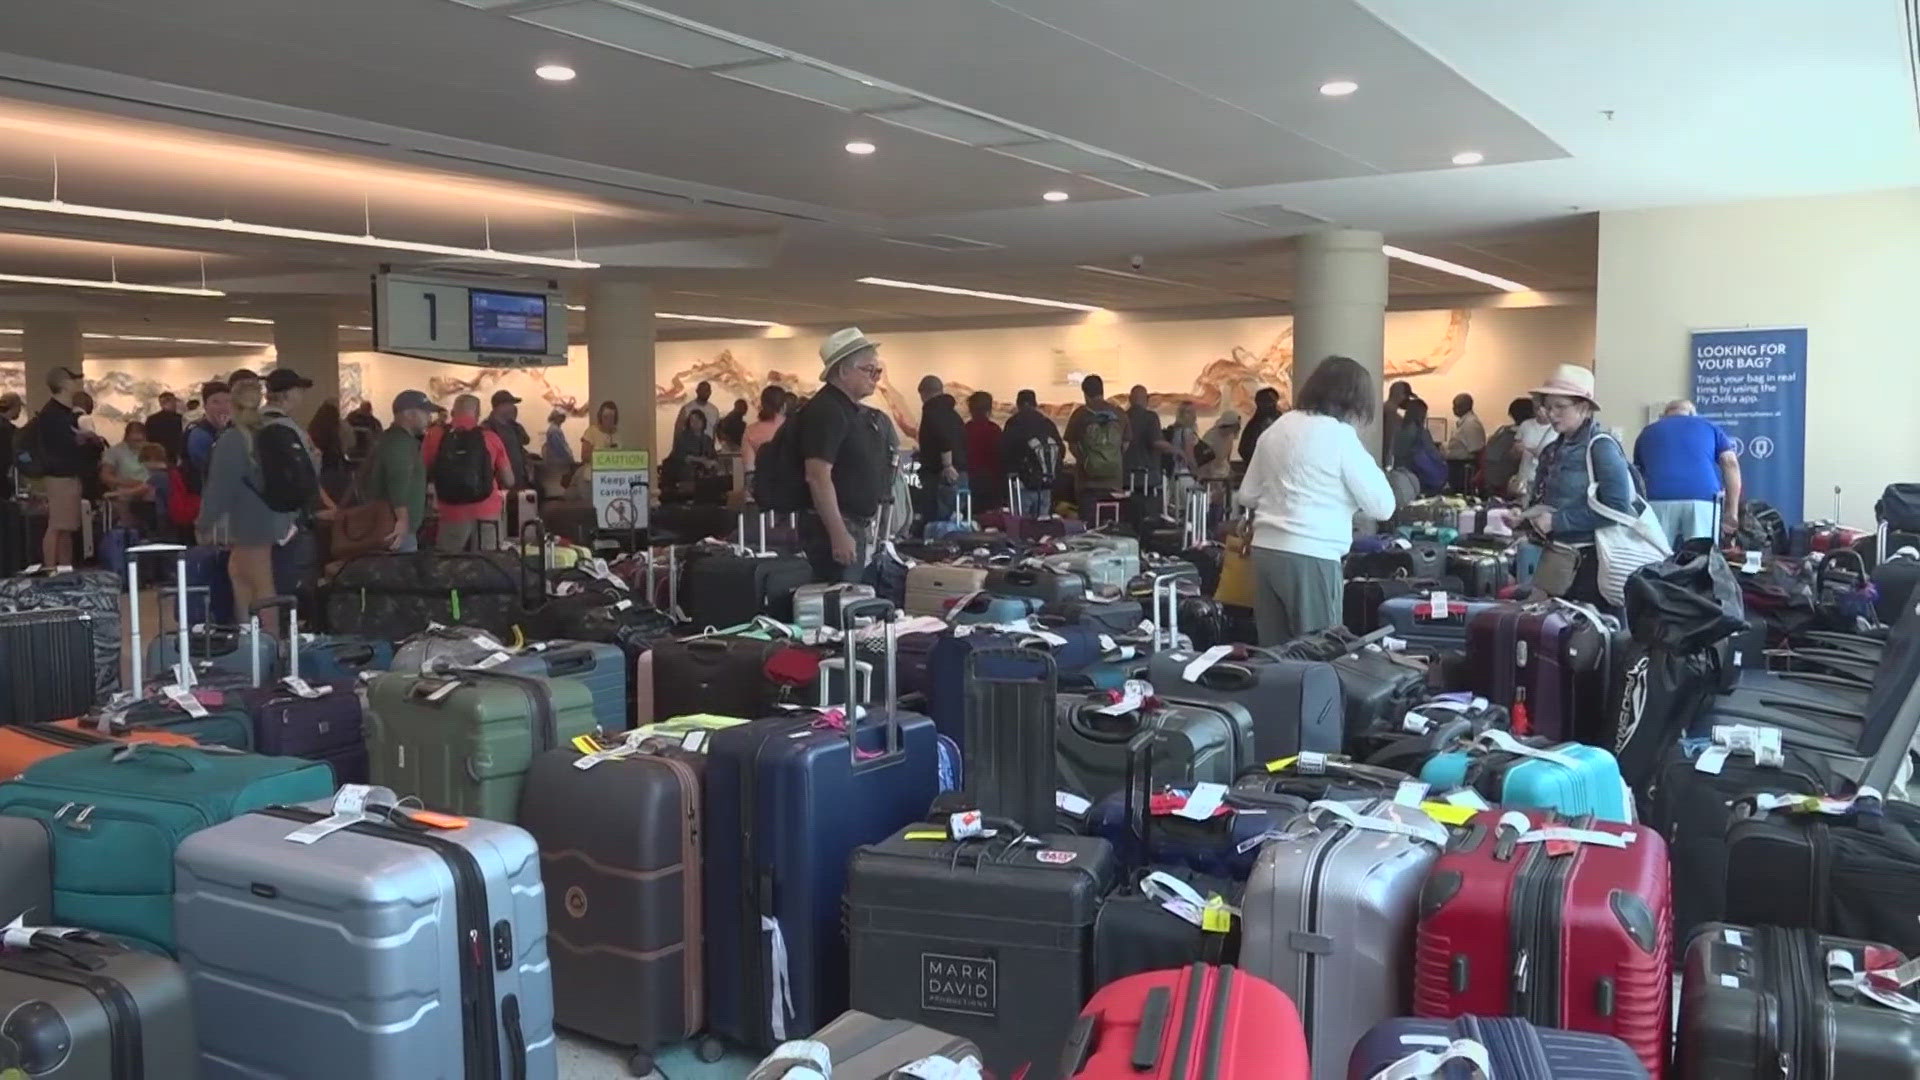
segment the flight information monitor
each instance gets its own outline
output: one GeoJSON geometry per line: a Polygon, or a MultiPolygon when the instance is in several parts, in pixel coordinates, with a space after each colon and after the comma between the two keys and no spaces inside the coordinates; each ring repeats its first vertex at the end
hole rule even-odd
{"type": "Polygon", "coordinates": [[[567,362],[568,335],[566,299],[555,281],[494,279],[387,269],[373,276],[374,347],[381,352],[484,367],[560,366],[567,362]]]}
{"type": "Polygon", "coordinates": [[[477,289],[469,289],[470,343],[475,350],[498,350],[522,353],[545,353],[547,344],[546,326],[547,298],[543,295],[477,289]]]}

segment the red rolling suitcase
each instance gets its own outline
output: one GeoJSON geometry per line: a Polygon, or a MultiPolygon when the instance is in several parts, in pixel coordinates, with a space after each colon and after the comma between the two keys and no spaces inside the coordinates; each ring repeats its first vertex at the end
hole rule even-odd
{"type": "Polygon", "coordinates": [[[1516,1016],[1541,1026],[1610,1035],[1632,1046],[1653,1077],[1660,1077],[1667,1057],[1671,985],[1671,908],[1667,849],[1659,835],[1644,827],[1561,818],[1549,813],[1493,810],[1477,814],[1435,863],[1421,895],[1414,978],[1414,1010],[1419,1017],[1516,1016]]]}
{"type": "Polygon", "coordinates": [[[1306,1039],[1295,1004],[1273,984],[1233,968],[1197,963],[1188,968],[1153,971],[1123,978],[1099,990],[1088,1003],[1071,1033],[1058,1074],[1076,1080],[1307,1080],[1311,1076],[1306,1039]]]}

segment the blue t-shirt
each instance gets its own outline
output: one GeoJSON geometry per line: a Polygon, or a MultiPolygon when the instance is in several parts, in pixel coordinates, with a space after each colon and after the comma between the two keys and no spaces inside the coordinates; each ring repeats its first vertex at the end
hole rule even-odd
{"type": "Polygon", "coordinates": [[[1658,501],[1698,500],[1711,501],[1719,498],[1723,491],[1718,462],[1719,455],[1733,449],[1733,442],[1714,422],[1698,416],[1678,415],[1664,417],[1644,429],[1636,441],[1634,458],[1646,481],[1648,499],[1658,501]]]}

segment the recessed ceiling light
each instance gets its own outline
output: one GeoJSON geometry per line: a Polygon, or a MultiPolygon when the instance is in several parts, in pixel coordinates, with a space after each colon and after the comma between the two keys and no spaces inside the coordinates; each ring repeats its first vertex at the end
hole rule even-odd
{"type": "Polygon", "coordinates": [[[227,317],[225,321],[232,323],[236,323],[266,325],[274,325],[274,320],[266,318],[239,316],[227,317]]]}
{"type": "Polygon", "coordinates": [[[1043,200],[1050,202],[1059,202],[1066,201],[1071,197],[1068,192],[1060,190],[1051,190],[1043,193],[1043,200]]]}
{"type": "Polygon", "coordinates": [[[861,156],[870,155],[876,152],[876,146],[872,142],[863,140],[856,140],[846,143],[845,148],[848,153],[861,156]]]}
{"type": "Polygon", "coordinates": [[[1529,287],[1514,281],[1440,258],[1389,245],[1383,245],[1383,252],[1389,257],[1483,283],[1508,292],[1528,292],[1533,290],[1529,287]]]}
{"type": "Polygon", "coordinates": [[[1087,312],[1106,310],[1097,306],[1057,300],[939,285],[873,277],[865,277],[857,280],[864,284],[990,299],[1087,312]]]}
{"type": "Polygon", "coordinates": [[[1357,91],[1359,84],[1350,80],[1333,80],[1320,85],[1319,91],[1322,95],[1330,97],[1342,97],[1350,95],[1357,91]]]}
{"type": "Polygon", "coordinates": [[[1459,166],[1469,166],[1481,164],[1484,160],[1484,154],[1477,151],[1465,151],[1455,154],[1451,159],[1453,164],[1459,166]]]}
{"type": "Polygon", "coordinates": [[[541,79],[552,82],[565,82],[572,81],[576,76],[576,71],[571,67],[561,64],[543,64],[535,69],[535,74],[541,79]]]}

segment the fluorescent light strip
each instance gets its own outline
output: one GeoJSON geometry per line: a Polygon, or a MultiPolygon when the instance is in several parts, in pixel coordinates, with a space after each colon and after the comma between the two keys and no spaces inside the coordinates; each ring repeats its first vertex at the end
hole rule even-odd
{"type": "Polygon", "coordinates": [[[239,316],[232,316],[225,319],[226,322],[235,323],[265,325],[273,325],[275,320],[266,318],[239,316]]]}
{"type": "MultiPolygon", "coordinates": [[[[132,222],[361,247],[569,269],[596,269],[600,264],[593,262],[505,252],[489,248],[471,248],[338,233],[218,219],[43,200],[0,196],[0,208],[96,219],[132,222]]],[[[225,295],[217,292],[197,292],[192,295],[225,295]]],[[[153,289],[145,291],[182,291],[153,289]]]]}
{"type": "Polygon", "coordinates": [[[711,323],[764,327],[774,327],[782,324],[769,321],[738,318],[701,315],[655,312],[655,318],[711,323]]]}
{"type": "Polygon", "coordinates": [[[221,291],[209,289],[132,283],[109,280],[26,275],[0,273],[0,282],[20,284],[82,288],[203,297],[221,297],[227,294],[221,291]]]}
{"type": "Polygon", "coordinates": [[[1442,259],[1389,245],[1383,245],[1383,251],[1389,258],[1393,258],[1489,285],[1507,292],[1531,292],[1531,288],[1517,282],[1442,259]]]}
{"type": "Polygon", "coordinates": [[[859,283],[905,289],[1006,301],[1085,312],[1094,312],[1106,310],[1098,306],[1041,298],[962,288],[873,277],[858,278],[859,283]]]}
{"type": "Polygon", "coordinates": [[[95,340],[109,340],[127,342],[206,345],[239,347],[272,348],[271,343],[264,342],[198,338],[182,338],[154,335],[137,335],[88,332],[81,335],[82,339],[95,340]]]}

